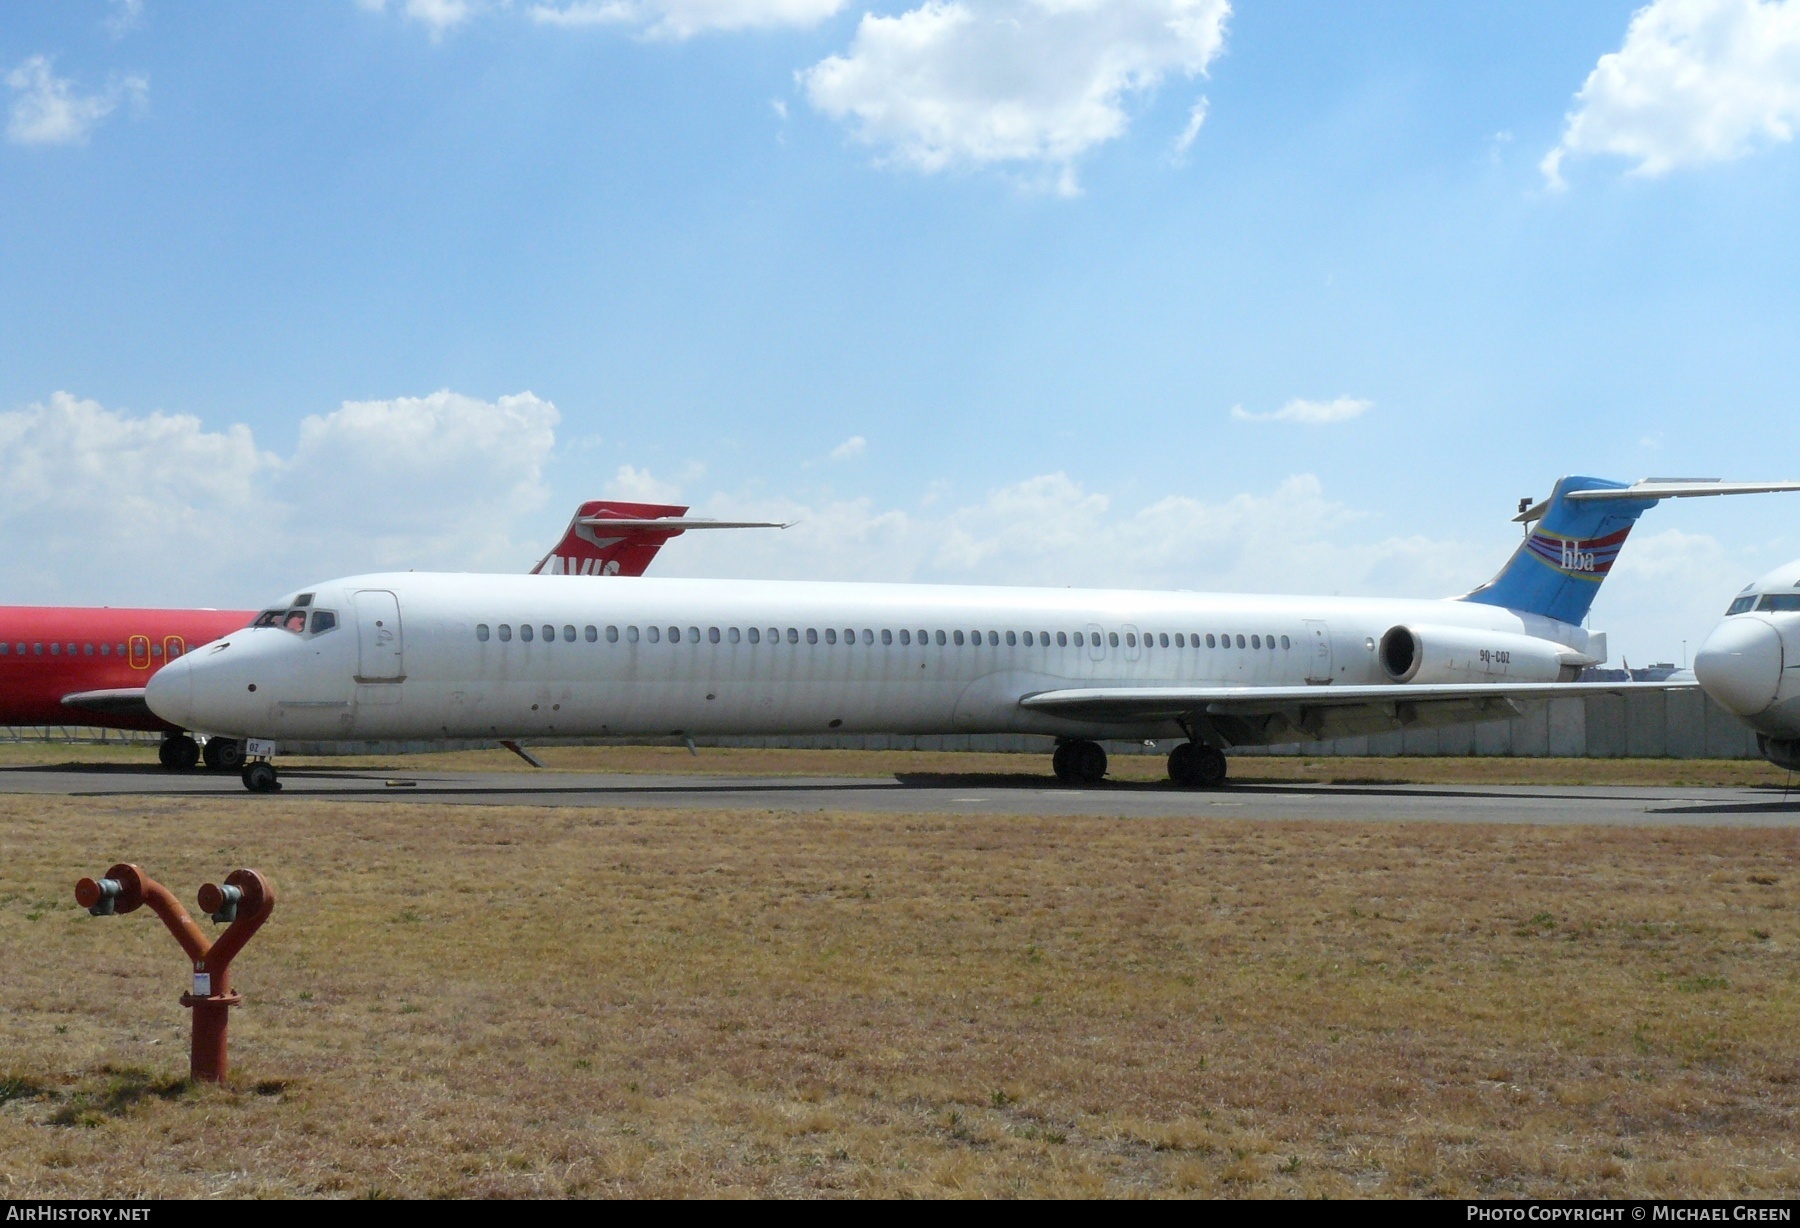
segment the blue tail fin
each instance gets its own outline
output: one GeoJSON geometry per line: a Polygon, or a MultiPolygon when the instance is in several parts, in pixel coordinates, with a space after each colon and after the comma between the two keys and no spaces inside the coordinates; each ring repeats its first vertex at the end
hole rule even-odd
{"type": "Polygon", "coordinates": [[[1625,489],[1628,484],[1590,477],[1572,476],[1558,480],[1538,522],[1528,527],[1527,536],[1501,571],[1491,580],[1461,599],[1499,606],[1575,624],[1582,622],[1637,518],[1658,501],[1654,498],[1572,502],[1564,497],[1573,490],[1625,489]]]}

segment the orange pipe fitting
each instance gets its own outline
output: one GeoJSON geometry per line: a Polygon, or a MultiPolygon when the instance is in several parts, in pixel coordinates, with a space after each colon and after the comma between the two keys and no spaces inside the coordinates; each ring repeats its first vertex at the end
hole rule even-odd
{"type": "Polygon", "coordinates": [[[216,941],[209,939],[170,892],[131,863],[122,863],[110,868],[103,879],[82,878],[75,886],[76,901],[95,915],[129,913],[148,903],[183,948],[193,966],[193,988],[179,1000],[194,1011],[189,1075],[196,1081],[222,1082],[227,1072],[227,1029],[229,1009],[243,1001],[229,986],[229,964],[272,913],[275,893],[264,877],[252,869],[234,870],[222,885],[207,883],[199,890],[198,905],[217,921],[229,921],[228,928],[216,941]]]}

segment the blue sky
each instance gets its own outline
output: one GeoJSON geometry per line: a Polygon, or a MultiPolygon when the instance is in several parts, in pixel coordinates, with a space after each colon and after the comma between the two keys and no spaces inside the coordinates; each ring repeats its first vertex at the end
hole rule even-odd
{"type": "MultiPolygon", "coordinates": [[[[283,6],[4,2],[0,14],[0,600],[247,604],[307,578],[376,566],[523,567],[537,557],[578,500],[602,493],[676,496],[705,513],[802,519],[782,536],[674,544],[658,566],[670,574],[755,574],[1443,595],[1486,579],[1514,543],[1511,507],[1564,473],[1796,478],[1796,122],[1800,122],[1800,0],[1659,0],[1655,5],[1363,6],[1174,0],[951,0],[870,8],[837,0],[335,1],[283,6]]],[[[1593,615],[1627,657],[1669,656],[1701,637],[1737,586],[1800,551],[1794,504],[1767,497],[1663,506],[1646,517],[1593,615]]]]}

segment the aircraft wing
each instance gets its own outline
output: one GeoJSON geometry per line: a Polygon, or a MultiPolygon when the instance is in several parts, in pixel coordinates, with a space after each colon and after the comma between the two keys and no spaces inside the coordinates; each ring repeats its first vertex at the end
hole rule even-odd
{"type": "Polygon", "coordinates": [[[141,687],[78,692],[63,696],[60,701],[64,707],[89,712],[103,713],[111,715],[130,715],[157,719],[145,700],[146,689],[141,687]]]}
{"type": "Polygon", "coordinates": [[[1019,700],[1023,708],[1067,718],[1100,722],[1132,723],[1200,717],[1253,718],[1280,715],[1290,727],[1304,731],[1321,729],[1321,717],[1347,709],[1364,709],[1407,723],[1401,711],[1416,715],[1426,708],[1467,709],[1474,720],[1496,706],[1493,701],[1558,699],[1600,694],[1621,694],[1634,690],[1686,690],[1697,686],[1691,679],[1660,682],[1601,682],[1583,683],[1266,686],[1132,687],[1069,688],[1035,693],[1019,700]]]}

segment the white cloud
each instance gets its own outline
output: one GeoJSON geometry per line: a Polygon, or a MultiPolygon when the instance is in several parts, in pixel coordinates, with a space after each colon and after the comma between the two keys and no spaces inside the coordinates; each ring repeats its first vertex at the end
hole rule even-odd
{"type": "Polygon", "coordinates": [[[103,21],[106,28],[115,38],[122,37],[132,29],[141,24],[144,8],[144,0],[111,0],[112,14],[103,21]]]}
{"type": "Polygon", "coordinates": [[[1232,407],[1231,416],[1240,421],[1292,421],[1307,424],[1324,424],[1350,420],[1358,417],[1374,406],[1371,400],[1341,396],[1329,401],[1319,401],[1296,398],[1289,401],[1278,410],[1265,413],[1256,413],[1246,410],[1240,405],[1232,407]]]}
{"type": "Polygon", "coordinates": [[[1602,56],[1577,95],[1560,143],[1541,161],[1540,168],[1551,188],[1563,188],[1562,165],[1569,156],[1607,154],[1634,160],[1633,174],[1657,176],[1678,168],[1738,158],[1764,142],[1789,142],[1800,113],[1800,0],[1657,0],[1634,14],[1620,50],[1602,56]]]}
{"type": "Polygon", "coordinates": [[[258,446],[246,425],[210,431],[193,415],[118,411],[60,391],[45,401],[0,414],[0,572],[9,582],[11,600],[251,604],[306,579],[386,567],[514,568],[541,543],[515,544],[510,530],[546,501],[541,471],[554,446],[555,407],[527,392],[490,403],[444,391],[420,398],[356,402],[303,420],[294,452],[285,457],[258,446]]]}
{"type": "MultiPolygon", "coordinates": [[[[407,18],[427,26],[435,39],[471,18],[478,11],[491,6],[481,0],[394,0],[393,8],[407,18]]],[[[360,7],[373,12],[386,12],[389,6],[389,0],[358,0],[360,7]]]]}
{"type": "Polygon", "coordinates": [[[836,120],[853,123],[858,139],[886,151],[885,158],[925,171],[1008,163],[1053,168],[1063,191],[1074,191],[1073,161],[1090,148],[1120,136],[1129,125],[1128,104],[1150,92],[1169,74],[1202,74],[1223,46],[1228,0],[929,0],[895,17],[864,14],[848,52],[826,58],[797,76],[813,106],[836,120]]]}
{"type": "Polygon", "coordinates": [[[833,461],[845,461],[862,455],[866,452],[867,441],[865,437],[858,435],[849,438],[832,450],[829,454],[829,458],[833,461]]]}
{"type": "Polygon", "coordinates": [[[1199,135],[1209,110],[1208,98],[1202,97],[1192,105],[1188,122],[1174,144],[1174,152],[1178,158],[1185,154],[1199,135]]]}
{"type": "Polygon", "coordinates": [[[530,10],[532,18],[539,23],[566,26],[621,25],[639,28],[651,37],[683,39],[705,32],[781,27],[811,27],[840,11],[845,0],[568,0],[559,4],[537,4],[530,10]]]}
{"type": "Polygon", "coordinates": [[[55,77],[49,57],[33,54],[6,75],[6,83],[16,94],[8,120],[7,138],[16,144],[84,144],[95,125],[126,101],[141,107],[147,99],[148,79],[140,74],[120,79],[100,94],[78,94],[71,79],[55,77]]]}
{"type": "Polygon", "coordinates": [[[656,478],[649,471],[627,464],[619,467],[614,476],[605,486],[603,492],[606,497],[637,502],[672,503],[681,501],[682,491],[678,484],[656,478]]]}

